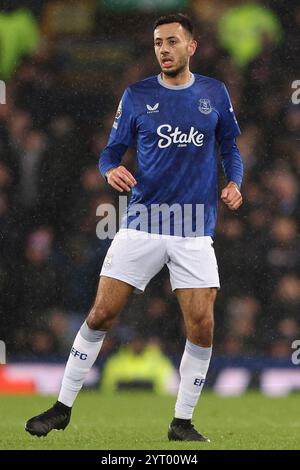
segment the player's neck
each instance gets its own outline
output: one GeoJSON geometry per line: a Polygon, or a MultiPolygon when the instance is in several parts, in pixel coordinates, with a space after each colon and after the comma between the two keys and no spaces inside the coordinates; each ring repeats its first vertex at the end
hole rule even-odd
{"type": "Polygon", "coordinates": [[[185,85],[191,81],[192,75],[189,69],[186,69],[180,73],[175,77],[171,77],[167,75],[162,72],[161,75],[162,80],[168,85],[177,86],[185,85]]]}

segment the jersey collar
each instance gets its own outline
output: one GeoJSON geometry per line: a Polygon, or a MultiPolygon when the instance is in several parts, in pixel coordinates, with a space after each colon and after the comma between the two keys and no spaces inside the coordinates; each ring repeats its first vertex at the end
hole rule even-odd
{"type": "Polygon", "coordinates": [[[169,85],[164,82],[161,77],[161,73],[157,76],[158,82],[160,85],[166,88],[173,90],[179,90],[188,88],[193,85],[195,81],[195,77],[193,73],[191,73],[191,77],[190,81],[183,85],[169,85]]]}

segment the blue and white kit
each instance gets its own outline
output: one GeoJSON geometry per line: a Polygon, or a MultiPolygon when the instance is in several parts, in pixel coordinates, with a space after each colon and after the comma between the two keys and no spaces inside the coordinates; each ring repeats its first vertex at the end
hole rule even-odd
{"type": "MultiPolygon", "coordinates": [[[[188,257],[182,239],[182,256],[177,255],[175,264],[180,263],[181,257],[185,275],[173,276],[172,287],[204,287],[219,286],[218,272],[212,242],[216,226],[218,195],[218,158],[217,149],[219,145],[224,173],[228,181],[234,181],[239,187],[242,181],[243,169],[241,157],[236,144],[236,138],[240,132],[225,84],[212,78],[192,73],[190,81],[183,86],[170,86],[163,81],[160,75],[148,78],[130,86],[125,90],[117,111],[108,143],[100,156],[99,167],[103,177],[109,169],[119,166],[122,158],[128,147],[136,143],[137,170],[135,177],[137,184],[132,190],[132,194],[122,226],[123,230],[132,228],[132,223],[137,216],[134,206],[142,204],[148,211],[149,217],[148,231],[162,235],[161,241],[169,238],[164,256],[158,264],[157,269],[152,266],[145,282],[141,284],[139,280],[147,274],[147,260],[150,254],[137,256],[136,249],[132,257],[130,246],[136,244],[136,240],[128,243],[123,256],[116,247],[120,237],[116,236],[108,252],[101,274],[126,281],[129,260],[131,260],[130,271],[134,273],[134,279],[130,278],[127,282],[142,290],[153,275],[160,270],[162,261],[172,263],[170,244],[177,242],[177,249],[181,239],[188,238],[190,242],[200,246],[197,256],[188,257]],[[184,209],[185,205],[192,207],[191,223],[187,231],[182,217],[182,229],[178,238],[178,227],[173,226],[171,217],[169,233],[165,234],[163,221],[159,219],[158,226],[152,228],[151,208],[163,204],[169,207],[174,206],[184,209]],[[203,207],[203,224],[198,228],[196,213],[199,205],[203,207]],[[204,244],[196,240],[192,241],[192,237],[207,240],[209,256],[204,255],[204,244]],[[114,256],[114,251],[118,251],[118,256],[114,256]]],[[[145,237],[145,230],[137,224],[134,229],[141,232],[140,236],[145,237]]]]}

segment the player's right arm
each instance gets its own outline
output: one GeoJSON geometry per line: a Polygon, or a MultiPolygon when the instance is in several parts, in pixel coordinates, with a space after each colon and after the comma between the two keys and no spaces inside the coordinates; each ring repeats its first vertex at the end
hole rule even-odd
{"type": "Polygon", "coordinates": [[[126,89],[120,102],[115,118],[108,142],[106,146],[100,155],[99,162],[99,168],[103,177],[105,177],[110,185],[119,192],[128,191],[137,183],[133,176],[124,166],[120,165],[123,156],[130,145],[136,133],[136,121],[135,117],[134,104],[132,99],[130,90],[126,89]]]}
{"type": "Polygon", "coordinates": [[[125,190],[129,192],[133,186],[134,187],[136,185],[136,181],[132,174],[123,166],[122,165],[118,167],[108,170],[105,174],[108,183],[115,189],[120,192],[122,192],[125,190]]]}

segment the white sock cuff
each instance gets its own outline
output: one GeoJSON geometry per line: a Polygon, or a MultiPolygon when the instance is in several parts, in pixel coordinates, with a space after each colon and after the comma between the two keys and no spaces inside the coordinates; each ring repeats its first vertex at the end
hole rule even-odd
{"type": "Polygon", "coordinates": [[[192,356],[197,359],[206,360],[210,360],[212,353],[212,347],[206,348],[191,343],[187,338],[185,347],[185,351],[192,356]]]}
{"type": "Polygon", "coordinates": [[[86,320],[81,327],[80,329],[80,333],[83,339],[84,339],[89,342],[99,342],[104,339],[105,334],[106,336],[106,331],[94,330],[93,330],[88,326],[86,320]]]}

